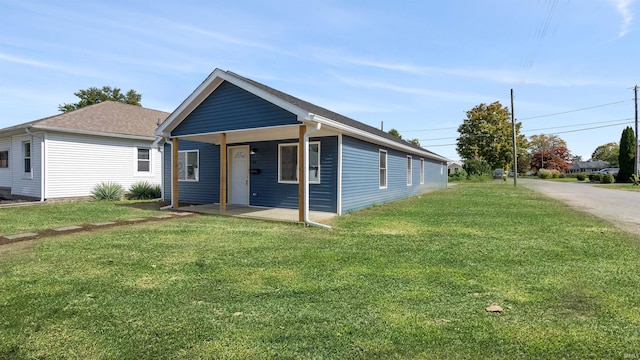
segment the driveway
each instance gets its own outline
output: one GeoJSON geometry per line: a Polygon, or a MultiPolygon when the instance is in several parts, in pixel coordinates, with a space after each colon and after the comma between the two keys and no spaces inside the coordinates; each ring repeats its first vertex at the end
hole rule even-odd
{"type": "Polygon", "coordinates": [[[523,186],[541,193],[549,197],[562,201],[571,206],[579,210],[587,212],[610,222],[628,232],[640,235],[640,214],[638,213],[640,201],[640,192],[633,192],[629,191],[599,188],[588,182],[574,182],[568,183],[549,181],[534,179],[522,179],[518,178],[518,186],[523,186]]]}

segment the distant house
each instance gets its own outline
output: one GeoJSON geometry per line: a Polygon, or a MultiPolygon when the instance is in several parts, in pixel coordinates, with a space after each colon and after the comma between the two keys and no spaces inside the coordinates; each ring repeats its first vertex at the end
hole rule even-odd
{"type": "Polygon", "coordinates": [[[451,175],[456,173],[462,170],[463,169],[463,165],[462,162],[461,162],[452,161],[448,163],[448,175],[451,175]]]}
{"type": "Polygon", "coordinates": [[[375,128],[230,72],[216,69],[167,119],[157,130],[156,135],[164,139],[164,195],[176,206],[180,203],[205,204],[219,203],[222,211],[228,204],[257,207],[297,209],[302,223],[305,211],[312,210],[341,214],[373,205],[405,198],[447,186],[446,158],[375,128]]]}
{"type": "Polygon", "coordinates": [[[73,111],[17,125],[0,130],[0,188],[12,195],[34,198],[43,201],[49,199],[89,196],[94,186],[104,181],[113,181],[127,188],[136,182],[143,181],[161,184],[161,152],[151,146],[155,139],[154,132],[159,121],[164,121],[168,113],[113,101],[107,101],[73,111]]]}
{"type": "Polygon", "coordinates": [[[599,171],[610,166],[609,162],[600,160],[594,161],[583,161],[573,162],[569,171],[566,172],[570,173],[589,173],[599,171]]]}

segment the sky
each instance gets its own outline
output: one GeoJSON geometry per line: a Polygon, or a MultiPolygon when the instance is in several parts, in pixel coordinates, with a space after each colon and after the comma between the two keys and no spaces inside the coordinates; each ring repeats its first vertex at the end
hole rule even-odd
{"type": "Polygon", "coordinates": [[[216,68],[231,71],[372,126],[398,130],[404,139],[418,139],[423,147],[455,161],[460,158],[456,151],[457,129],[473,106],[498,102],[512,109],[524,135],[554,134],[565,140],[571,153],[587,161],[597,146],[619,141],[623,128],[634,125],[634,86],[640,82],[640,0],[467,0],[433,1],[324,0],[218,1],[119,0],[97,1],[0,0],[0,128],[58,114],[58,104],[78,102],[73,92],[91,87],[109,86],[141,93],[143,107],[172,112],[216,68]],[[514,104],[511,108],[511,88],[514,94],[514,104]]]}

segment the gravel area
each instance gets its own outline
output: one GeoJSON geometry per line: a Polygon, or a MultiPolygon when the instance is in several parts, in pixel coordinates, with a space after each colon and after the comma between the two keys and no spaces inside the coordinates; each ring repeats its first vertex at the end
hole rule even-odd
{"type": "Polygon", "coordinates": [[[573,182],[569,183],[539,180],[535,179],[522,179],[518,178],[518,186],[523,186],[541,193],[547,196],[564,202],[572,207],[608,221],[625,231],[640,235],[640,215],[638,211],[640,204],[640,192],[636,192],[612,189],[600,188],[588,182],[573,182]]]}

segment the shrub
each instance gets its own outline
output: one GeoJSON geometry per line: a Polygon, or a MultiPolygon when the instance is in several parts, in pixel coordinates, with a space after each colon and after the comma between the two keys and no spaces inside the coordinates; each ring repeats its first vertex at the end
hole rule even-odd
{"type": "Polygon", "coordinates": [[[567,174],[561,173],[557,176],[560,178],[566,178],[568,177],[567,174]]]}
{"type": "Polygon", "coordinates": [[[614,178],[612,174],[602,174],[602,177],[601,182],[604,183],[608,183],[606,184],[612,183],[614,182],[614,178]]]}
{"type": "Polygon", "coordinates": [[[588,177],[583,173],[578,173],[576,177],[578,181],[583,181],[588,177]]]}
{"type": "Polygon", "coordinates": [[[483,160],[471,159],[467,159],[464,163],[463,168],[467,173],[469,178],[476,176],[482,178],[485,176],[491,177],[491,166],[487,162],[483,160]]]}
{"type": "Polygon", "coordinates": [[[545,179],[558,178],[559,176],[559,172],[558,170],[554,170],[540,169],[539,171],[539,175],[538,175],[541,179],[545,179]]]}
{"type": "Polygon", "coordinates": [[[102,182],[94,187],[91,193],[94,198],[98,200],[113,200],[111,201],[120,200],[123,198],[125,192],[123,187],[119,184],[114,182],[102,182]]]}
{"type": "Polygon", "coordinates": [[[142,181],[134,184],[130,187],[129,192],[129,198],[139,200],[146,199],[156,199],[161,197],[161,187],[158,185],[153,185],[146,181],[142,181]]]}
{"type": "Polygon", "coordinates": [[[454,173],[449,176],[450,181],[461,181],[466,179],[468,175],[466,171],[464,169],[460,169],[460,170],[454,173]]]}
{"type": "Polygon", "coordinates": [[[589,175],[589,180],[595,182],[601,182],[604,174],[598,173],[594,173],[589,175]]]}

